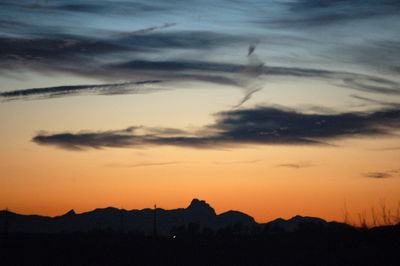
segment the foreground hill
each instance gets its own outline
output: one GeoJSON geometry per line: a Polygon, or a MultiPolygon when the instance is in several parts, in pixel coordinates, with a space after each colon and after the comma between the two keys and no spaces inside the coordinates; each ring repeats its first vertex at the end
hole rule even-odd
{"type": "Polygon", "coordinates": [[[300,230],[294,232],[239,234],[232,228],[222,229],[214,233],[207,230],[201,233],[191,230],[184,231],[175,236],[146,236],[133,233],[125,233],[106,231],[97,231],[82,233],[16,233],[0,234],[0,265],[38,265],[42,266],[47,265],[99,266],[104,265],[180,265],[247,266],[266,265],[275,266],[282,265],[289,266],[293,265],[356,266],[396,266],[400,265],[400,226],[393,226],[364,230],[345,230],[333,231],[320,228],[316,230],[300,230]]]}

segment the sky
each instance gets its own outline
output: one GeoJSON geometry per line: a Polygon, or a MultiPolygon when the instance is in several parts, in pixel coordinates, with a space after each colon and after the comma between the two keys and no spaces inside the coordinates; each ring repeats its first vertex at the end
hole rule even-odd
{"type": "Polygon", "coordinates": [[[0,0],[0,206],[22,214],[60,215],[71,209],[80,212],[110,206],[127,209],[142,209],[155,205],[167,209],[186,207],[194,197],[206,200],[219,213],[233,209],[243,211],[261,222],[301,215],[315,216],[330,220],[358,222],[360,215],[369,219],[383,207],[395,213],[400,207],[400,39],[398,32],[400,0],[270,0],[172,1],[96,0],[0,0]]]}

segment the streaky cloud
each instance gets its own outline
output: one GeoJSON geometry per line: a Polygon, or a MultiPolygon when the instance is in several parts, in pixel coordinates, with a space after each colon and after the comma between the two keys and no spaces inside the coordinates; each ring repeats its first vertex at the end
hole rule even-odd
{"type": "Polygon", "coordinates": [[[380,1],[368,0],[354,0],[350,1],[336,0],[297,0],[293,1],[284,1],[283,3],[289,10],[290,14],[283,19],[277,19],[273,21],[264,19],[259,21],[261,23],[276,23],[282,26],[291,27],[322,27],[342,23],[348,23],[360,20],[364,20],[379,17],[387,17],[399,15],[396,11],[400,8],[400,3],[396,0],[384,0],[380,1]]]}
{"type": "Polygon", "coordinates": [[[109,164],[106,166],[113,167],[122,167],[133,168],[140,167],[157,166],[161,166],[174,165],[183,163],[184,162],[176,161],[169,161],[167,162],[148,162],[132,164],[109,164]]]}
{"type": "Polygon", "coordinates": [[[376,179],[380,179],[392,177],[392,175],[388,173],[384,172],[371,172],[364,174],[365,177],[374,178],[376,179]]]}
{"type": "Polygon", "coordinates": [[[380,100],[373,99],[366,97],[358,95],[352,94],[354,95],[350,95],[352,98],[357,99],[362,101],[379,105],[386,107],[394,108],[398,108],[400,107],[400,103],[384,101],[380,100]]]}
{"type": "Polygon", "coordinates": [[[380,93],[385,94],[400,95],[400,87],[399,83],[389,80],[381,78],[371,77],[365,77],[364,79],[356,77],[349,77],[343,79],[345,86],[356,90],[373,93],[380,93]]]}
{"type": "Polygon", "coordinates": [[[393,169],[391,170],[385,171],[373,172],[369,172],[362,175],[366,177],[380,179],[393,177],[398,176],[400,175],[400,169],[393,169]]]}
{"type": "Polygon", "coordinates": [[[170,78],[178,80],[182,79],[201,80],[240,87],[246,90],[245,96],[236,107],[238,107],[249,99],[251,95],[263,88],[256,83],[256,79],[264,75],[273,76],[284,76],[302,78],[320,78],[333,82],[334,85],[354,90],[370,93],[375,93],[393,95],[400,95],[400,84],[392,80],[369,75],[342,71],[336,71],[307,68],[272,66],[266,66],[256,59],[252,58],[249,65],[198,61],[183,60],[175,61],[160,61],[134,60],[127,62],[114,64],[104,67],[111,72],[116,71],[125,75],[139,72],[165,79],[170,78]],[[206,77],[214,77],[214,79],[206,77]]]}
{"type": "Polygon", "coordinates": [[[111,37],[125,37],[137,35],[141,34],[145,34],[153,31],[166,28],[171,27],[176,25],[176,23],[166,23],[160,26],[155,26],[139,30],[128,32],[124,32],[112,35],[111,37]]]}
{"type": "MultiPolygon", "coordinates": [[[[109,59],[108,56],[113,55],[113,62],[118,57],[123,64],[119,55],[125,55],[121,58],[135,58],[139,51],[141,56],[150,54],[166,52],[172,49],[197,50],[208,50],[226,45],[232,43],[243,43],[247,40],[240,37],[222,33],[218,33],[207,31],[193,31],[185,30],[166,32],[153,32],[146,34],[144,29],[144,33],[128,34],[121,36],[115,35],[110,36],[96,37],[68,34],[50,31],[37,36],[10,37],[4,36],[0,36],[0,58],[2,61],[0,65],[0,69],[9,68],[14,66],[19,68],[34,69],[38,63],[52,69],[55,63],[60,64],[67,64],[78,69],[81,67],[81,63],[85,63],[85,67],[90,63],[103,64],[98,59],[109,59]],[[29,62],[29,64],[20,64],[23,62],[29,62]]],[[[29,25],[21,24],[19,28],[29,27],[29,25]]],[[[170,28],[172,24],[165,24],[170,28]]]]}
{"type": "Polygon", "coordinates": [[[220,161],[214,162],[214,164],[219,165],[228,165],[245,164],[253,164],[263,161],[262,159],[256,159],[252,160],[248,160],[234,161],[220,161]]]}
{"type": "Polygon", "coordinates": [[[392,147],[388,147],[376,149],[373,150],[382,151],[395,151],[400,150],[400,146],[394,146],[392,147]]]}
{"type": "Polygon", "coordinates": [[[81,85],[69,86],[46,87],[42,88],[36,88],[20,90],[16,90],[5,92],[0,93],[0,98],[2,98],[6,101],[15,100],[24,100],[46,98],[50,98],[70,96],[74,95],[91,94],[101,95],[130,94],[148,93],[158,89],[146,88],[141,85],[161,83],[161,80],[147,80],[145,81],[130,82],[107,84],[81,85]]]}
{"type": "Polygon", "coordinates": [[[29,70],[41,73],[65,73],[93,78],[105,79],[109,82],[117,82],[121,80],[132,80],[132,78],[165,79],[172,81],[188,80],[201,81],[233,86],[244,89],[246,94],[234,108],[238,108],[249,99],[253,94],[262,89],[261,83],[257,82],[258,78],[265,76],[277,76],[307,78],[319,78],[328,80],[336,85],[363,92],[396,95],[400,95],[400,83],[392,80],[369,75],[340,71],[295,67],[272,66],[263,64],[254,53],[255,46],[249,46],[248,64],[223,63],[212,61],[198,61],[189,59],[175,58],[164,61],[145,60],[145,55],[162,53],[171,49],[202,50],[218,48],[231,43],[244,43],[247,39],[224,34],[205,31],[174,31],[164,33],[152,32],[148,34],[135,34],[117,38],[94,38],[54,33],[34,38],[20,38],[0,37],[0,75],[19,70],[29,70]]]}

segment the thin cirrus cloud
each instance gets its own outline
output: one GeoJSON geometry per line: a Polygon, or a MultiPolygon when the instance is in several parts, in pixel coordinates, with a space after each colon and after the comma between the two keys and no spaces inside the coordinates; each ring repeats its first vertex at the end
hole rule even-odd
{"type": "MultiPolygon", "coordinates": [[[[217,27],[195,28],[179,27],[180,23],[186,19],[186,10],[195,7],[201,11],[204,6],[198,3],[184,3],[180,1],[154,1],[150,3],[119,1],[94,1],[89,2],[73,1],[41,2],[32,10],[23,7],[31,6],[34,2],[26,0],[16,4],[10,0],[2,3],[0,30],[2,34],[0,38],[0,75],[14,70],[26,70],[46,73],[53,72],[66,73],[100,79],[110,83],[135,80],[143,76],[147,79],[189,80],[202,81],[236,86],[244,89],[246,94],[238,107],[262,87],[248,82],[244,85],[238,77],[242,73],[249,73],[249,69],[254,71],[249,75],[255,79],[267,75],[273,75],[315,78],[326,78],[350,89],[371,93],[400,94],[400,86],[398,82],[388,79],[348,72],[303,68],[260,65],[255,68],[248,64],[207,61],[207,55],[214,59],[220,49],[243,47],[243,61],[247,61],[246,55],[254,56],[254,47],[250,53],[246,50],[249,44],[259,42],[279,44],[280,47],[299,46],[297,48],[313,46],[315,42],[306,36],[293,35],[290,30],[285,29],[280,32],[264,32],[264,34],[252,34],[248,31],[227,31],[223,22],[217,27]],[[172,24],[169,16],[163,23],[158,18],[153,25],[147,25],[132,23],[132,29],[120,28],[121,25],[129,25],[131,18],[128,14],[139,14],[148,19],[169,12],[183,16],[172,24]],[[80,27],[70,23],[72,17],[78,21],[90,21],[106,13],[116,17],[107,29],[102,28],[80,27]],[[195,61],[199,52],[206,57],[204,62],[195,61]],[[37,15],[38,19],[32,19],[32,12],[37,15]]],[[[360,18],[364,13],[386,17],[399,4],[394,1],[384,1],[378,4],[371,1],[358,1],[354,2],[304,0],[276,2],[270,5],[256,0],[251,6],[239,1],[231,4],[223,11],[227,14],[241,10],[239,20],[256,15],[255,10],[261,10],[265,17],[265,8],[282,7],[276,10],[289,12],[290,16],[278,16],[291,18],[294,25],[300,25],[299,19],[307,19],[311,22],[307,24],[324,25],[319,18],[335,18],[338,13],[353,18],[360,18]]],[[[336,58],[343,54],[363,64],[380,61],[390,62],[389,68],[396,70],[398,51],[398,41],[384,42],[377,40],[361,47],[348,46],[344,47],[347,52],[323,54],[332,54],[336,58]]],[[[270,20],[284,27],[284,22],[278,20],[272,16],[270,20]]],[[[330,47],[333,42],[322,45],[330,47]]],[[[342,17],[338,15],[339,21],[343,21],[342,17]]]]}
{"type": "Polygon", "coordinates": [[[350,95],[350,97],[360,100],[364,102],[375,104],[390,108],[398,108],[400,107],[400,103],[395,102],[391,101],[385,101],[373,99],[366,97],[358,95],[352,94],[354,95],[350,95]]]}
{"type": "MultiPolygon", "coordinates": [[[[146,78],[151,80],[160,79],[168,79],[169,81],[192,80],[222,84],[237,85],[236,81],[231,77],[232,73],[247,66],[227,65],[227,69],[221,69],[222,65],[211,63],[176,61],[160,61],[156,62],[143,60],[125,60],[140,53],[140,55],[160,53],[170,49],[210,49],[228,42],[232,42],[237,38],[222,34],[202,31],[190,32],[185,31],[165,34],[157,33],[148,34],[134,33],[125,33],[123,37],[109,40],[99,39],[93,39],[73,36],[55,35],[51,37],[30,39],[0,38],[0,44],[2,48],[0,52],[0,74],[23,69],[46,73],[66,73],[99,79],[113,82],[123,80],[141,79],[146,78]]],[[[62,96],[68,96],[79,90],[102,90],[106,85],[99,84],[88,86],[84,85],[77,87],[66,85],[57,89],[61,90],[69,90],[62,96]]],[[[0,97],[7,97],[11,95],[26,95],[30,93],[37,95],[43,91],[43,96],[49,95],[48,90],[52,88],[34,88],[3,93],[0,97]]],[[[122,87],[117,84],[107,87],[122,87]]]]}
{"type": "MultiPolygon", "coordinates": [[[[258,59],[255,65],[251,60],[258,56],[254,43],[263,43],[268,49],[279,46],[276,51],[290,57],[291,48],[302,49],[312,48],[314,55],[320,53],[319,57],[328,59],[333,63],[350,60],[362,66],[370,65],[384,71],[388,70],[398,73],[399,40],[386,29],[385,34],[371,41],[350,41],[342,40],[337,48],[338,42],[316,40],[305,31],[298,32],[295,28],[310,29],[332,25],[336,27],[331,35],[332,39],[347,33],[342,31],[346,22],[356,20],[362,22],[378,17],[396,21],[399,16],[394,11],[399,5],[396,1],[386,0],[379,3],[372,1],[319,1],[313,0],[277,1],[267,5],[262,1],[256,1],[250,5],[237,1],[224,8],[224,14],[238,13],[236,24],[252,19],[252,23],[246,23],[248,30],[226,30],[227,25],[222,18],[214,27],[185,27],[186,11],[194,8],[201,13],[206,4],[193,3],[189,4],[181,1],[154,1],[150,3],[121,1],[64,1],[35,3],[27,0],[16,3],[6,0],[1,11],[0,32],[0,75],[12,72],[14,76],[18,76],[18,71],[25,70],[43,73],[72,74],[101,80],[100,84],[76,86],[68,84],[58,87],[28,89],[2,92],[0,98],[4,100],[34,99],[97,94],[146,93],[146,88],[136,89],[123,89],[122,80],[132,84],[138,80],[159,80],[171,82],[190,81],[206,82],[232,86],[243,90],[244,96],[234,108],[238,108],[263,87],[262,76],[277,76],[319,79],[323,78],[335,85],[362,92],[389,95],[400,95],[400,83],[392,78],[378,76],[375,71],[373,76],[354,72],[267,64],[258,59]],[[233,63],[216,61],[222,49],[235,53],[243,49],[242,62],[237,60],[233,63]],[[154,22],[150,25],[130,22],[132,13],[154,22]],[[258,25],[264,27],[266,23],[279,26],[268,31],[253,26],[258,25]],[[75,23],[70,23],[72,17],[83,26],[77,28],[75,23]],[[96,28],[83,22],[97,21],[96,28]],[[104,14],[113,15],[111,23],[104,14]],[[199,53],[204,61],[198,61],[199,53]],[[278,14],[269,16],[265,19],[265,14],[278,14]],[[31,19],[34,14],[38,19],[31,19]],[[99,21],[99,15],[104,17],[99,21]]],[[[218,5],[206,2],[218,11],[218,5]]],[[[158,89],[148,88],[147,92],[156,92],[158,89]]],[[[364,34],[363,28],[356,31],[364,34]]],[[[159,88],[165,89],[162,81],[159,88]]]]}
{"type": "MultiPolygon", "coordinates": [[[[9,91],[0,94],[0,98],[6,98],[6,100],[12,100],[25,99],[30,96],[43,97],[51,97],[58,93],[57,97],[61,97],[74,95],[78,92],[82,95],[86,91],[93,94],[142,93],[146,93],[146,89],[127,89],[135,85],[142,85],[146,83],[150,84],[163,81],[176,82],[188,80],[192,80],[232,86],[244,89],[246,93],[241,103],[249,99],[253,93],[261,89],[260,85],[254,87],[254,81],[265,75],[272,76],[284,76],[300,78],[322,78],[346,88],[359,91],[387,95],[400,95],[400,84],[394,81],[383,78],[357,73],[322,70],[307,68],[301,68],[258,65],[246,65],[223,63],[192,61],[188,60],[184,61],[161,61],[134,60],[122,63],[109,64],[92,68],[85,68],[80,65],[78,70],[61,64],[60,68],[64,67],[64,71],[70,71],[94,77],[106,77],[117,80],[139,77],[149,78],[149,81],[145,81],[121,83],[55,87],[37,88],[9,91]]],[[[156,90],[149,88],[147,92],[155,92],[156,90]]],[[[159,84],[161,89],[163,84],[159,84]]]]}
{"type": "Polygon", "coordinates": [[[342,62],[356,64],[363,68],[367,67],[375,72],[383,72],[393,74],[398,74],[400,69],[399,62],[399,42],[397,26],[400,22],[400,2],[395,0],[384,0],[380,1],[368,0],[354,0],[350,1],[334,0],[296,0],[276,2],[281,11],[275,15],[267,15],[266,9],[260,8],[257,15],[250,19],[253,24],[263,28],[267,27],[283,31],[291,32],[297,35],[300,31],[303,36],[308,36],[309,40],[307,46],[296,41],[303,49],[310,49],[314,55],[319,52],[320,59],[324,58],[330,62],[342,62]],[[372,36],[371,32],[380,32],[372,36]],[[321,37],[326,41],[320,42],[321,37]]]}
{"type": "MultiPolygon", "coordinates": [[[[227,24],[220,20],[218,26],[198,28],[179,27],[187,16],[186,11],[195,8],[199,12],[210,5],[218,10],[218,6],[209,1],[205,4],[170,1],[135,2],[123,1],[59,1],[55,2],[45,1],[36,4],[32,1],[24,0],[16,4],[11,1],[5,1],[0,12],[1,19],[0,24],[0,74],[18,70],[26,70],[46,73],[57,72],[97,78],[108,83],[117,83],[123,80],[129,81],[141,79],[178,81],[190,80],[235,86],[244,89],[245,95],[236,107],[239,107],[256,92],[262,89],[261,85],[248,81],[268,75],[315,78],[325,78],[341,86],[364,92],[396,95],[400,94],[400,86],[398,82],[385,78],[342,71],[325,70],[302,67],[284,67],[260,64],[255,67],[244,63],[222,63],[212,60],[223,49],[237,49],[243,47],[243,61],[254,55],[254,47],[250,53],[246,50],[249,44],[261,42],[279,44],[280,47],[314,47],[316,41],[306,35],[293,34],[288,23],[272,16],[267,20],[282,27],[280,32],[272,31],[252,34],[247,30],[226,31],[227,24]],[[154,25],[147,25],[132,23],[132,30],[125,27],[131,19],[131,14],[139,15],[154,21],[154,25]],[[99,21],[98,27],[85,26],[84,22],[94,20],[99,21]],[[171,17],[163,17],[164,14],[174,14],[178,21],[171,23],[171,17]],[[112,14],[113,23],[108,23],[104,14],[112,14]],[[72,18],[81,23],[82,27],[76,27],[76,23],[70,23],[72,18]],[[199,57],[200,52],[204,61],[200,62],[193,59],[199,57]],[[97,20],[99,15],[103,17],[104,21],[97,20]],[[249,77],[243,78],[243,73],[247,73],[249,77]]],[[[224,14],[241,13],[237,18],[238,22],[255,16],[257,10],[262,11],[263,16],[272,12],[266,12],[265,8],[277,11],[278,17],[288,18],[295,25],[303,25],[300,20],[307,19],[307,27],[330,24],[329,21],[321,22],[321,18],[337,23],[351,18],[359,19],[368,14],[372,17],[379,16],[395,16],[392,11],[398,6],[398,2],[386,0],[377,5],[374,1],[329,1],[300,0],[277,2],[267,5],[262,1],[256,1],[250,5],[237,1],[224,7],[224,14]],[[288,16],[281,15],[288,11],[288,16]]],[[[323,53],[323,57],[333,54],[332,63],[344,53],[346,60],[351,57],[362,65],[379,62],[394,71],[398,71],[398,41],[372,41],[355,48],[351,45],[345,45],[340,52],[323,53]]],[[[101,84],[86,89],[92,92],[96,89],[101,90],[101,84]]],[[[324,47],[331,47],[335,42],[322,42],[324,47]]],[[[73,93],[66,93],[60,96],[76,95],[73,93]]]]}
{"type": "Polygon", "coordinates": [[[65,149],[80,150],[91,148],[99,149],[109,147],[123,148],[128,147],[155,146],[165,145],[182,147],[201,148],[215,148],[223,146],[232,147],[251,144],[264,145],[278,144],[283,145],[329,145],[329,141],[335,140],[347,137],[377,136],[392,135],[400,126],[400,109],[389,109],[363,113],[315,114],[309,114],[299,113],[294,111],[268,107],[255,107],[257,108],[233,110],[217,113],[215,122],[194,132],[190,132],[178,129],[172,129],[137,127],[132,127],[122,130],[114,130],[98,132],[84,132],[72,133],[68,132],[55,134],[42,133],[32,138],[35,143],[43,145],[50,145],[65,149]]]}
{"type": "Polygon", "coordinates": [[[322,26],[330,24],[366,19],[373,17],[381,17],[397,15],[399,14],[395,11],[400,8],[400,4],[398,1],[388,0],[379,1],[363,0],[348,1],[338,0],[299,0],[295,1],[292,1],[285,3],[294,16],[287,20],[282,20],[282,23],[286,23],[299,26],[299,25],[308,26],[322,26]]]}
{"type": "Polygon", "coordinates": [[[380,77],[363,74],[341,71],[295,67],[266,66],[261,63],[257,64],[237,64],[225,63],[207,62],[184,60],[155,61],[143,60],[133,60],[127,62],[112,64],[104,67],[110,72],[114,71],[123,75],[135,73],[142,73],[160,78],[181,79],[188,79],[213,82],[247,88],[240,81],[240,75],[246,74],[250,78],[256,79],[264,75],[273,76],[282,76],[302,78],[322,78],[331,81],[335,84],[349,89],[371,93],[400,95],[400,83],[392,80],[380,77]]]}
{"type": "MultiPolygon", "coordinates": [[[[166,33],[160,32],[155,32],[147,34],[144,32],[140,34],[141,31],[148,31],[149,29],[137,30],[135,34],[126,32],[120,33],[113,37],[84,37],[79,35],[75,35],[58,33],[45,33],[38,37],[34,37],[26,36],[25,38],[5,37],[0,37],[0,44],[2,48],[0,52],[0,59],[2,59],[0,66],[1,69],[14,66],[29,68],[34,68],[36,64],[55,63],[63,63],[78,67],[80,63],[88,61],[99,63],[96,59],[106,59],[108,55],[113,55],[113,60],[123,53],[125,58],[133,58],[140,52],[141,55],[165,52],[172,49],[183,49],[187,50],[192,49],[208,50],[232,43],[246,43],[247,41],[239,36],[234,36],[222,33],[206,31],[175,31],[166,33]]],[[[153,30],[158,29],[155,26],[153,30]]]]}

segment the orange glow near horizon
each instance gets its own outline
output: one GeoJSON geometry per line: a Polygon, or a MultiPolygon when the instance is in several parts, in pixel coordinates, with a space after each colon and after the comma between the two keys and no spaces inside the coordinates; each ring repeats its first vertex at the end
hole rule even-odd
{"type": "MultiPolygon", "coordinates": [[[[0,208],[8,208],[12,211],[24,214],[36,214],[52,216],[60,215],[72,209],[79,213],[109,206],[127,209],[137,209],[150,208],[156,203],[162,209],[186,208],[194,197],[205,200],[219,213],[231,210],[238,210],[253,216],[257,222],[266,222],[280,217],[286,219],[297,215],[321,217],[327,220],[343,221],[345,212],[349,214],[351,222],[358,223],[358,214],[368,213],[366,218],[370,219],[371,208],[379,209],[383,202],[394,214],[398,208],[400,185],[400,179],[395,177],[383,180],[368,178],[361,174],[377,169],[392,169],[397,165],[396,151],[385,155],[368,151],[368,141],[351,141],[350,148],[332,147],[324,147],[251,146],[226,150],[198,150],[168,147],[153,149],[149,148],[140,150],[117,149],[90,150],[83,152],[75,152],[52,149],[30,143],[27,151],[17,161],[15,156],[2,157],[0,165],[4,177],[1,181],[0,208]],[[287,166],[290,161],[300,164],[299,168],[287,166]],[[369,161],[374,161],[374,165],[367,165],[369,161]],[[301,162],[295,159],[302,157],[301,162]]],[[[390,144],[390,140],[386,140],[382,145],[390,144]]]]}

